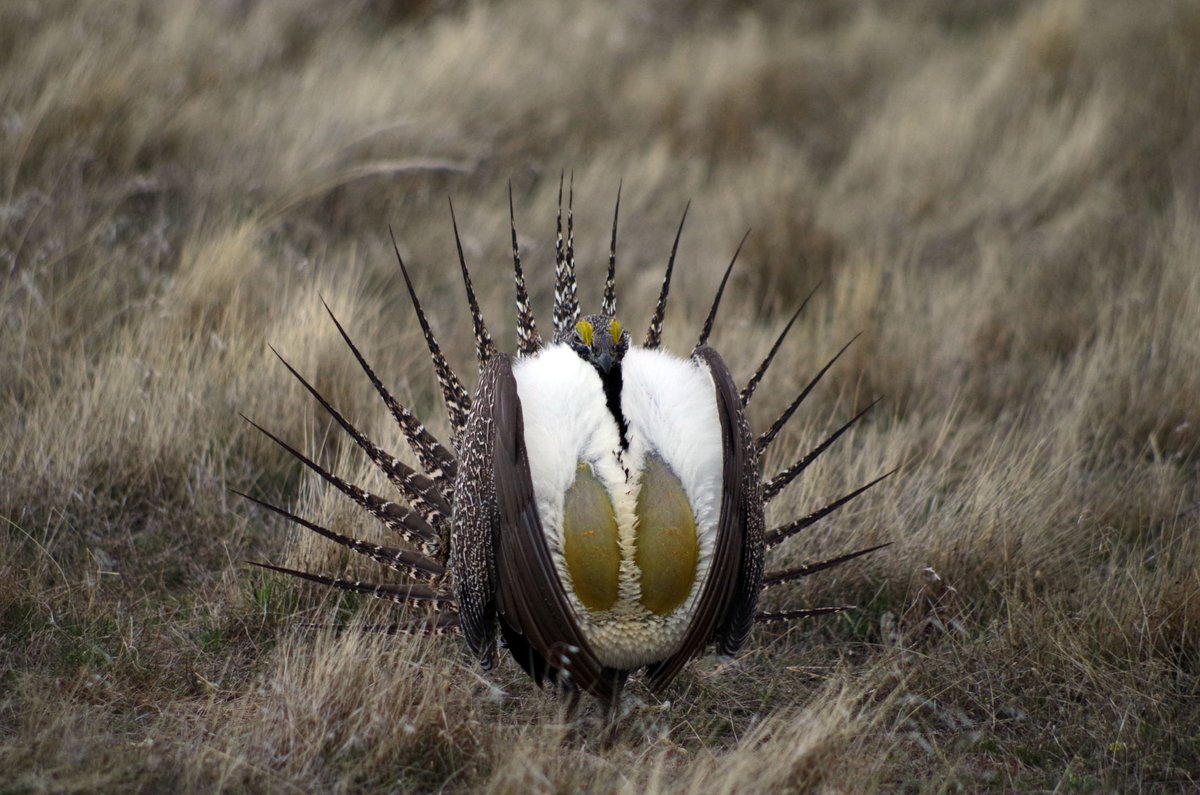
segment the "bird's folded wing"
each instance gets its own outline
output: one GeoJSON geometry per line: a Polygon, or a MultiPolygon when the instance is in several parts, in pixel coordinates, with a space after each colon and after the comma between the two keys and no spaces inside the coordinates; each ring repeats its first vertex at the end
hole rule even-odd
{"type": "Polygon", "coordinates": [[[495,488],[497,511],[494,529],[496,572],[496,603],[501,619],[508,624],[510,646],[514,639],[512,633],[520,635],[541,659],[527,665],[515,648],[514,652],[522,664],[539,671],[547,669],[551,680],[564,681],[603,699],[611,698],[615,677],[599,662],[580,630],[557,573],[538,515],[525,443],[522,410],[509,356],[498,353],[488,364],[484,376],[492,380],[494,390],[486,407],[477,403],[477,411],[485,412],[490,420],[493,442],[491,475],[495,488]]]}
{"type": "Polygon", "coordinates": [[[757,595],[761,587],[763,544],[763,520],[756,458],[738,390],[721,357],[711,347],[701,346],[693,356],[710,370],[716,393],[717,412],[721,426],[723,450],[722,497],[712,561],[691,622],[678,651],[670,657],[648,668],[649,685],[657,692],[667,687],[688,661],[715,640],[721,653],[733,653],[742,645],[753,623],[757,595]]]}

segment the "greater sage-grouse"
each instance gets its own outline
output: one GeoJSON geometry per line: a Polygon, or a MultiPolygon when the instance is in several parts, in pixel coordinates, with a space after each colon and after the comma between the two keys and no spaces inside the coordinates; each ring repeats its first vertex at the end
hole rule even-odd
{"type": "Polygon", "coordinates": [[[650,689],[662,692],[690,660],[712,645],[724,656],[741,649],[753,625],[837,612],[841,607],[758,613],[757,600],[763,588],[789,582],[880,548],[876,547],[764,574],[764,552],[843,506],[890,472],[809,514],[768,531],[763,507],[872,407],[866,407],[795,463],[763,482],[758,459],[845,347],[820,369],[776,421],[755,437],[745,410],[803,303],[747,383],[740,391],[719,353],[707,344],[736,252],[725,272],[695,347],[686,359],[659,347],[670,283],[686,207],[674,239],[657,304],[640,347],[616,318],[615,270],[620,191],[617,199],[603,300],[598,314],[582,316],[577,298],[572,203],[568,197],[565,242],[560,181],[552,341],[544,342],[535,323],[518,251],[515,221],[511,223],[516,297],[517,353],[498,351],[479,310],[451,209],[460,268],[473,320],[479,378],[473,398],[440,350],[402,260],[400,267],[428,348],[449,416],[452,443],[446,447],[391,395],[330,310],[330,317],[401,429],[421,468],[417,470],[377,447],[284,360],[289,370],[386,475],[406,504],[367,491],[338,477],[260,426],[255,426],[397,535],[406,547],[383,546],[345,536],[274,506],[259,503],[314,532],[407,576],[407,584],[377,584],[260,564],[267,569],[406,605],[425,605],[423,615],[373,629],[389,633],[460,633],[485,669],[496,662],[497,634],[515,660],[539,685],[548,681],[565,691],[586,691],[612,706],[630,673],[644,668],[650,689]]]}

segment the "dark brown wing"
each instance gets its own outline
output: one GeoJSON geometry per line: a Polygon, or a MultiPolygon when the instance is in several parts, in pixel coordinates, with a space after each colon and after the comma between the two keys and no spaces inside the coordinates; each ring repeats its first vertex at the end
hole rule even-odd
{"type": "MultiPolygon", "coordinates": [[[[473,491],[491,497],[495,510],[489,523],[475,516],[471,538],[494,549],[494,605],[505,639],[516,660],[540,683],[546,678],[564,685],[577,687],[611,703],[625,675],[602,666],[582,635],[560,581],[537,514],[524,436],[522,411],[509,355],[498,353],[485,365],[467,436],[468,446],[460,462],[460,471],[473,479],[471,483],[461,481],[455,495],[462,501],[473,491]],[[488,467],[470,466],[477,453],[476,447],[486,455],[488,467]],[[477,442],[469,433],[475,423],[489,438],[477,442]]],[[[469,570],[456,568],[466,580],[473,576],[469,570]]],[[[460,605],[467,633],[466,608],[460,605]]],[[[482,587],[463,589],[478,592],[482,587]]]]}
{"type": "Polygon", "coordinates": [[[733,654],[742,646],[753,625],[757,598],[761,589],[764,551],[764,523],[757,455],[737,387],[719,354],[707,345],[696,349],[694,357],[704,362],[709,369],[715,385],[717,410],[721,427],[724,452],[721,506],[713,559],[690,625],[679,650],[665,660],[648,668],[650,688],[657,692],[667,687],[689,660],[715,641],[721,654],[733,654]]]}

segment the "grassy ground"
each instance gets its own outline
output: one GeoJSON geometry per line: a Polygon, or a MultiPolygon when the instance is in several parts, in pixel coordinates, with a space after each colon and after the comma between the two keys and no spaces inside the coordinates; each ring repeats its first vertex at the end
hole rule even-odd
{"type": "Polygon", "coordinates": [[[1200,787],[1200,68],[1200,5],[1193,2],[870,2],[738,3],[413,3],[62,1],[0,4],[0,770],[0,791],[237,790],[745,791],[1176,790],[1200,787]],[[621,315],[635,329],[645,322],[679,214],[692,199],[666,340],[686,351],[735,242],[753,226],[714,341],[744,380],[802,295],[823,283],[754,403],[760,429],[845,339],[864,332],[764,462],[770,475],[872,397],[886,395],[883,406],[770,507],[777,524],[897,465],[899,474],[774,555],[786,563],[889,540],[890,549],[765,597],[776,608],[857,602],[849,616],[760,632],[734,663],[698,660],[660,700],[634,684],[616,738],[604,745],[593,707],[572,721],[509,665],[485,678],[452,639],[404,640],[305,631],[305,621],[380,612],[247,569],[244,559],[302,560],[331,573],[356,565],[228,493],[245,489],[356,534],[375,530],[237,417],[242,411],[354,477],[374,476],[266,349],[272,343],[352,417],[400,450],[399,437],[322,312],[323,295],[400,397],[444,433],[447,425],[386,238],[392,224],[450,356],[467,370],[471,334],[455,277],[446,196],[452,196],[488,316],[512,349],[505,184],[511,179],[527,272],[544,318],[551,299],[554,195],[560,169],[574,169],[584,308],[598,306],[611,203],[622,176],[621,315]]]}

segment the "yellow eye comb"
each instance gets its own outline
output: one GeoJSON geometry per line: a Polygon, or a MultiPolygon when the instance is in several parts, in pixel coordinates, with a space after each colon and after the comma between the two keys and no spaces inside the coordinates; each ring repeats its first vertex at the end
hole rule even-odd
{"type": "Polygon", "coordinates": [[[581,320],[576,325],[576,329],[580,335],[585,345],[591,347],[593,339],[593,334],[594,332],[592,324],[586,320],[581,320]]]}

